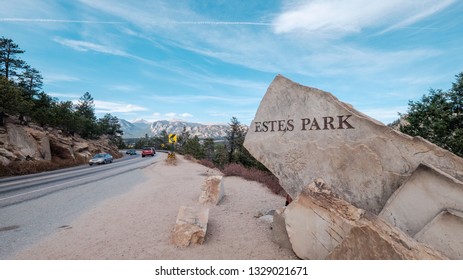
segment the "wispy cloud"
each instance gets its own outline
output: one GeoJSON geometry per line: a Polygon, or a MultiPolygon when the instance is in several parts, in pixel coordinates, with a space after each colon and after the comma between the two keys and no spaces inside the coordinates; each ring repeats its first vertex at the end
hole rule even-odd
{"type": "Polygon", "coordinates": [[[98,113],[127,113],[143,111],[148,111],[148,109],[144,107],[136,105],[124,103],[112,102],[98,100],[94,100],[95,108],[95,112],[98,113]]]}
{"type": "Polygon", "coordinates": [[[0,22],[19,22],[40,23],[75,23],[96,24],[120,24],[124,22],[110,21],[103,21],[81,20],[77,20],[61,19],[57,19],[35,18],[0,18],[0,22]]]}
{"type": "Polygon", "coordinates": [[[81,94],[71,93],[67,93],[51,92],[46,93],[53,97],[62,98],[64,98],[70,100],[72,99],[75,104],[76,99],[80,98],[83,95],[81,94]]]}
{"type": "Polygon", "coordinates": [[[182,95],[170,96],[167,100],[164,95],[150,95],[149,98],[161,103],[182,104],[187,104],[204,102],[213,101],[222,103],[230,105],[247,105],[254,104],[260,101],[261,97],[251,97],[239,96],[229,97],[209,95],[182,95]]]}
{"type": "Polygon", "coordinates": [[[124,57],[132,59],[146,63],[151,65],[158,66],[159,64],[151,60],[147,59],[128,53],[127,52],[114,47],[114,46],[98,44],[86,41],[66,39],[57,37],[53,40],[60,44],[71,48],[75,50],[84,52],[91,51],[112,55],[124,57]]]}
{"type": "Polygon", "coordinates": [[[398,119],[399,117],[398,113],[403,113],[407,111],[407,107],[405,106],[397,106],[399,107],[383,108],[372,108],[361,110],[361,112],[375,119],[387,124],[393,122],[393,121],[398,119]]]}
{"type": "Polygon", "coordinates": [[[193,117],[193,115],[189,113],[180,113],[168,112],[170,113],[166,113],[165,116],[172,119],[183,118],[189,118],[193,117]]]}
{"type": "Polygon", "coordinates": [[[49,84],[47,83],[66,82],[75,82],[80,80],[81,79],[75,76],[65,74],[53,73],[44,73],[43,76],[43,82],[49,84]]]}
{"type": "Polygon", "coordinates": [[[412,1],[392,0],[386,1],[352,0],[348,1],[342,0],[316,0],[312,1],[291,1],[283,13],[276,17],[274,21],[275,26],[274,31],[278,34],[296,32],[305,32],[322,36],[332,36],[339,37],[359,32],[367,28],[382,28],[386,31],[410,25],[447,7],[457,1],[455,0],[430,0],[412,1]]]}
{"type": "Polygon", "coordinates": [[[108,86],[108,89],[112,91],[130,92],[140,91],[142,87],[138,85],[124,84],[118,84],[120,85],[115,84],[117,85],[112,85],[108,86]]]}
{"type": "Polygon", "coordinates": [[[236,21],[167,21],[166,23],[170,24],[179,25],[243,25],[268,26],[272,26],[273,24],[274,23],[266,22],[256,22],[236,21]]]}

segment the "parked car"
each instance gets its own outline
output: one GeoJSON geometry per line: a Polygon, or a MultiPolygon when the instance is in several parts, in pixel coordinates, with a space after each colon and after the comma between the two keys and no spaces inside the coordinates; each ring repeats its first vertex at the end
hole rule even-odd
{"type": "Polygon", "coordinates": [[[142,154],[142,157],[149,156],[154,156],[156,152],[154,148],[148,147],[144,147],[141,154],[142,154]]]}
{"type": "Polygon", "coordinates": [[[137,154],[135,149],[128,149],[126,152],[126,154],[132,155],[136,155],[137,154]]]}
{"type": "Polygon", "coordinates": [[[101,164],[112,163],[113,159],[112,155],[105,153],[98,153],[100,154],[96,154],[91,160],[90,158],[89,165],[91,166],[94,164],[101,164]]]}

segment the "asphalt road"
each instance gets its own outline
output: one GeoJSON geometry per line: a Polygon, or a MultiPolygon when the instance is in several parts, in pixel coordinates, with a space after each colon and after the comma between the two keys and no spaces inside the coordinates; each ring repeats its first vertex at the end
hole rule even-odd
{"type": "Polygon", "coordinates": [[[82,166],[37,174],[0,179],[0,259],[13,259],[16,252],[34,243],[58,229],[68,227],[70,222],[77,216],[105,199],[128,192],[138,183],[146,179],[140,169],[157,162],[160,158],[158,154],[154,157],[148,157],[142,158],[139,154],[135,156],[124,155],[122,159],[114,160],[114,163],[95,166],[82,166]]]}

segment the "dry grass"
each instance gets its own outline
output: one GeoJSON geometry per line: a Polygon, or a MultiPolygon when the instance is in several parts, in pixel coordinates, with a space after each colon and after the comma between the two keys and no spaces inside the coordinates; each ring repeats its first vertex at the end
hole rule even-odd
{"type": "Polygon", "coordinates": [[[282,195],[286,195],[286,193],[279,183],[279,181],[272,173],[263,171],[255,168],[247,168],[239,164],[233,163],[226,165],[222,171],[225,176],[238,176],[248,180],[255,181],[263,184],[269,188],[273,193],[282,195]]]}
{"type": "Polygon", "coordinates": [[[22,175],[38,173],[48,171],[80,165],[88,163],[87,159],[83,157],[78,157],[73,160],[65,160],[58,157],[54,157],[51,161],[38,161],[34,160],[30,161],[17,161],[13,162],[5,166],[0,164],[0,177],[22,175]]]}
{"type": "Polygon", "coordinates": [[[206,159],[201,159],[203,160],[199,160],[198,163],[212,169],[216,168],[215,164],[211,161],[206,159]]]}

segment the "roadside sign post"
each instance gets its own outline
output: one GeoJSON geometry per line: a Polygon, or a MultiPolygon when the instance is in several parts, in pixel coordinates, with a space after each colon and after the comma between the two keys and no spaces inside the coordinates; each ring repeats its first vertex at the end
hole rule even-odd
{"type": "Polygon", "coordinates": [[[168,137],[169,143],[173,144],[172,145],[171,147],[172,153],[172,157],[175,158],[175,143],[177,143],[177,135],[175,134],[169,134],[168,137]]]}

